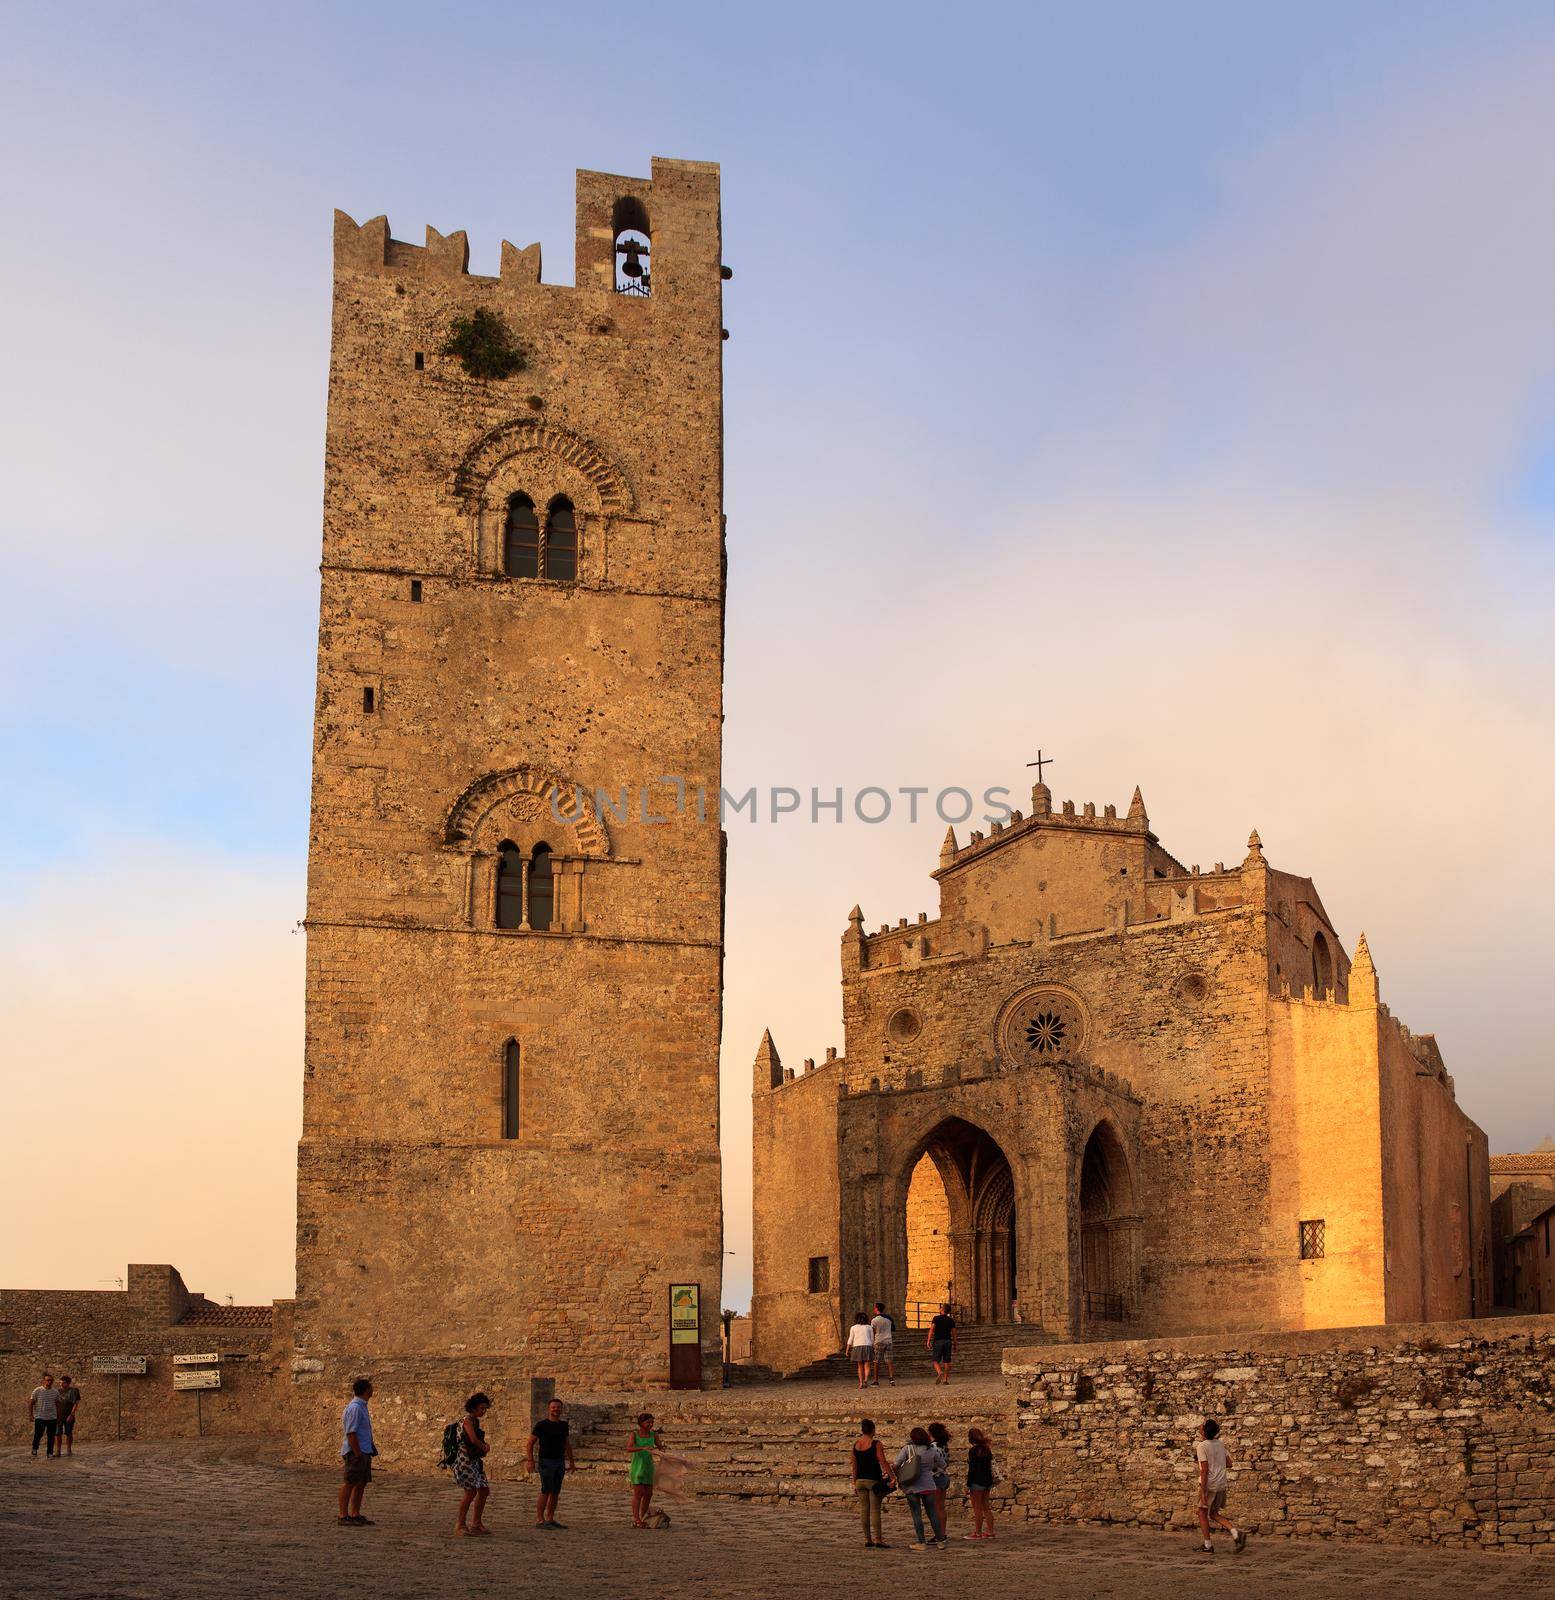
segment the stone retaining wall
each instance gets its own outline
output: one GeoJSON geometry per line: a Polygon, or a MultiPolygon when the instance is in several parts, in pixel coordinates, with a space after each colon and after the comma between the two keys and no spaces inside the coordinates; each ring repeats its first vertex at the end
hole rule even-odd
{"type": "Polygon", "coordinates": [[[1238,1524],[1264,1534],[1336,1536],[1415,1544],[1530,1548],[1555,1555],[1555,1316],[1371,1328],[1009,1349],[1004,1362],[1015,1417],[1010,1462],[1018,1511],[1035,1520],[1125,1523],[1130,1526],[1190,1527],[1197,1494],[1192,1442],[1204,1416],[1218,1417],[1234,1462],[1229,1505],[1238,1524]]]}

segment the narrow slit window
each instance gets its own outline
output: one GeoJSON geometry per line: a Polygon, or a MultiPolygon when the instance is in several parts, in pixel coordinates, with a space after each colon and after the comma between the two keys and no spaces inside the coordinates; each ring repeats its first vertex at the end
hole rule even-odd
{"type": "Polygon", "coordinates": [[[540,575],[540,528],[533,501],[525,494],[512,495],[508,503],[504,540],[503,570],[508,577],[535,578],[540,575]]]}
{"type": "Polygon", "coordinates": [[[416,351],[414,357],[414,369],[417,371],[423,371],[425,367],[425,357],[424,352],[416,351]]]}
{"type": "Polygon", "coordinates": [[[809,1258],[808,1277],[808,1292],[813,1293],[820,1293],[829,1291],[830,1263],[828,1255],[809,1258]]]}
{"type": "Polygon", "coordinates": [[[423,598],[423,589],[422,580],[412,579],[410,583],[410,600],[414,603],[421,603],[423,598]]]}
{"type": "Polygon", "coordinates": [[[523,881],[524,865],[521,853],[511,841],[505,841],[499,846],[498,855],[495,921],[498,929],[517,929],[523,927],[523,881]]]}
{"type": "Polygon", "coordinates": [[[577,531],[574,507],[568,499],[560,497],[550,503],[547,518],[545,552],[545,576],[556,581],[571,582],[575,580],[577,567],[577,531]]]}
{"type": "Polygon", "coordinates": [[[507,1139],[518,1139],[521,1130],[520,1107],[521,1073],[520,1047],[517,1041],[510,1039],[504,1047],[503,1070],[502,1120],[502,1138],[507,1139]]]}
{"type": "Polygon", "coordinates": [[[552,854],[548,845],[539,842],[534,848],[529,866],[528,893],[529,927],[542,932],[551,926],[554,908],[554,879],[552,854]]]}
{"type": "Polygon", "coordinates": [[[375,711],[375,689],[370,686],[364,686],[362,693],[363,712],[371,714],[375,711]]]}
{"type": "Polygon", "coordinates": [[[1300,1259],[1305,1260],[1324,1259],[1326,1246],[1326,1228],[1324,1219],[1314,1219],[1300,1221],[1300,1259]]]}

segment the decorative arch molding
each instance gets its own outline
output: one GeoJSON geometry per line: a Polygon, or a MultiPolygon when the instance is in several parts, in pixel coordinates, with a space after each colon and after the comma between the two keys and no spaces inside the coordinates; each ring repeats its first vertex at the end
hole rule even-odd
{"type": "Polygon", "coordinates": [[[1092,1028],[1092,1018],[1089,1006],[1079,992],[1066,985],[1047,981],[1025,984],[1005,999],[996,1016],[994,1028],[995,1045],[1001,1059],[1009,1066],[1054,1065],[1085,1059],[1092,1028]]]}
{"type": "Polygon", "coordinates": [[[480,508],[489,481],[506,460],[527,452],[542,452],[556,457],[579,471],[595,489],[600,511],[630,513],[636,504],[630,484],[621,469],[605,454],[572,431],[538,419],[516,418],[487,431],[466,453],[455,472],[455,494],[472,512],[480,508]]]}
{"type": "Polygon", "coordinates": [[[519,766],[483,776],[466,788],[452,808],[445,824],[445,842],[452,845],[472,841],[486,816],[500,804],[516,795],[530,795],[542,800],[551,814],[563,818],[563,825],[571,829],[582,857],[609,858],[611,851],[609,835],[596,810],[594,802],[583,787],[527,766],[519,766]]]}

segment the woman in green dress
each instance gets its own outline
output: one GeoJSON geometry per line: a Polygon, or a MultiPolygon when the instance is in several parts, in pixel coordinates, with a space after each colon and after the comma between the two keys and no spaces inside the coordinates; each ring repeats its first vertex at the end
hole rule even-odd
{"type": "Polygon", "coordinates": [[[655,1463],[654,1452],[662,1448],[662,1442],[654,1426],[653,1414],[644,1412],[637,1417],[635,1430],[630,1438],[631,1459],[629,1469],[629,1480],[632,1490],[632,1518],[634,1527],[645,1528],[649,1526],[648,1517],[655,1480],[655,1463]]]}

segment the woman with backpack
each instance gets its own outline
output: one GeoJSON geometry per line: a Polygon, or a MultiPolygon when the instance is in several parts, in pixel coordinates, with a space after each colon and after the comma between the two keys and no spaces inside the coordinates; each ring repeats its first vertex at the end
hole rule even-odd
{"type": "Polygon", "coordinates": [[[860,1424],[860,1431],[851,1448],[851,1476],[864,1530],[866,1548],[889,1548],[881,1536],[881,1511],[884,1500],[894,1485],[894,1476],[886,1458],[883,1446],[876,1436],[875,1422],[865,1417],[860,1424]]]}
{"type": "Polygon", "coordinates": [[[942,1550],[947,1544],[942,1520],[935,1502],[934,1462],[935,1448],[926,1430],[915,1426],[893,1465],[898,1485],[904,1493],[914,1522],[915,1542],[910,1548],[921,1552],[931,1543],[942,1550]],[[932,1540],[925,1540],[923,1522],[926,1513],[933,1535],[932,1540]]]}
{"type": "Polygon", "coordinates": [[[992,1450],[986,1434],[978,1428],[971,1428],[968,1433],[967,1484],[974,1520],[974,1530],[963,1536],[969,1540],[993,1539],[995,1535],[989,1500],[990,1493],[995,1481],[995,1474],[992,1450]]]}
{"type": "Polygon", "coordinates": [[[490,1450],[480,1423],[491,1407],[491,1400],[485,1393],[477,1392],[466,1401],[462,1420],[459,1424],[458,1445],[452,1464],[453,1479],[462,1491],[455,1534],[459,1536],[478,1536],[491,1534],[483,1525],[483,1512],[491,1488],[484,1467],[484,1458],[490,1450]]]}
{"type": "Polygon", "coordinates": [[[947,1495],[951,1480],[949,1471],[950,1455],[950,1435],[946,1425],[940,1421],[928,1424],[927,1431],[931,1440],[933,1457],[932,1466],[935,1488],[934,1497],[942,1528],[948,1529],[947,1495]]]}

